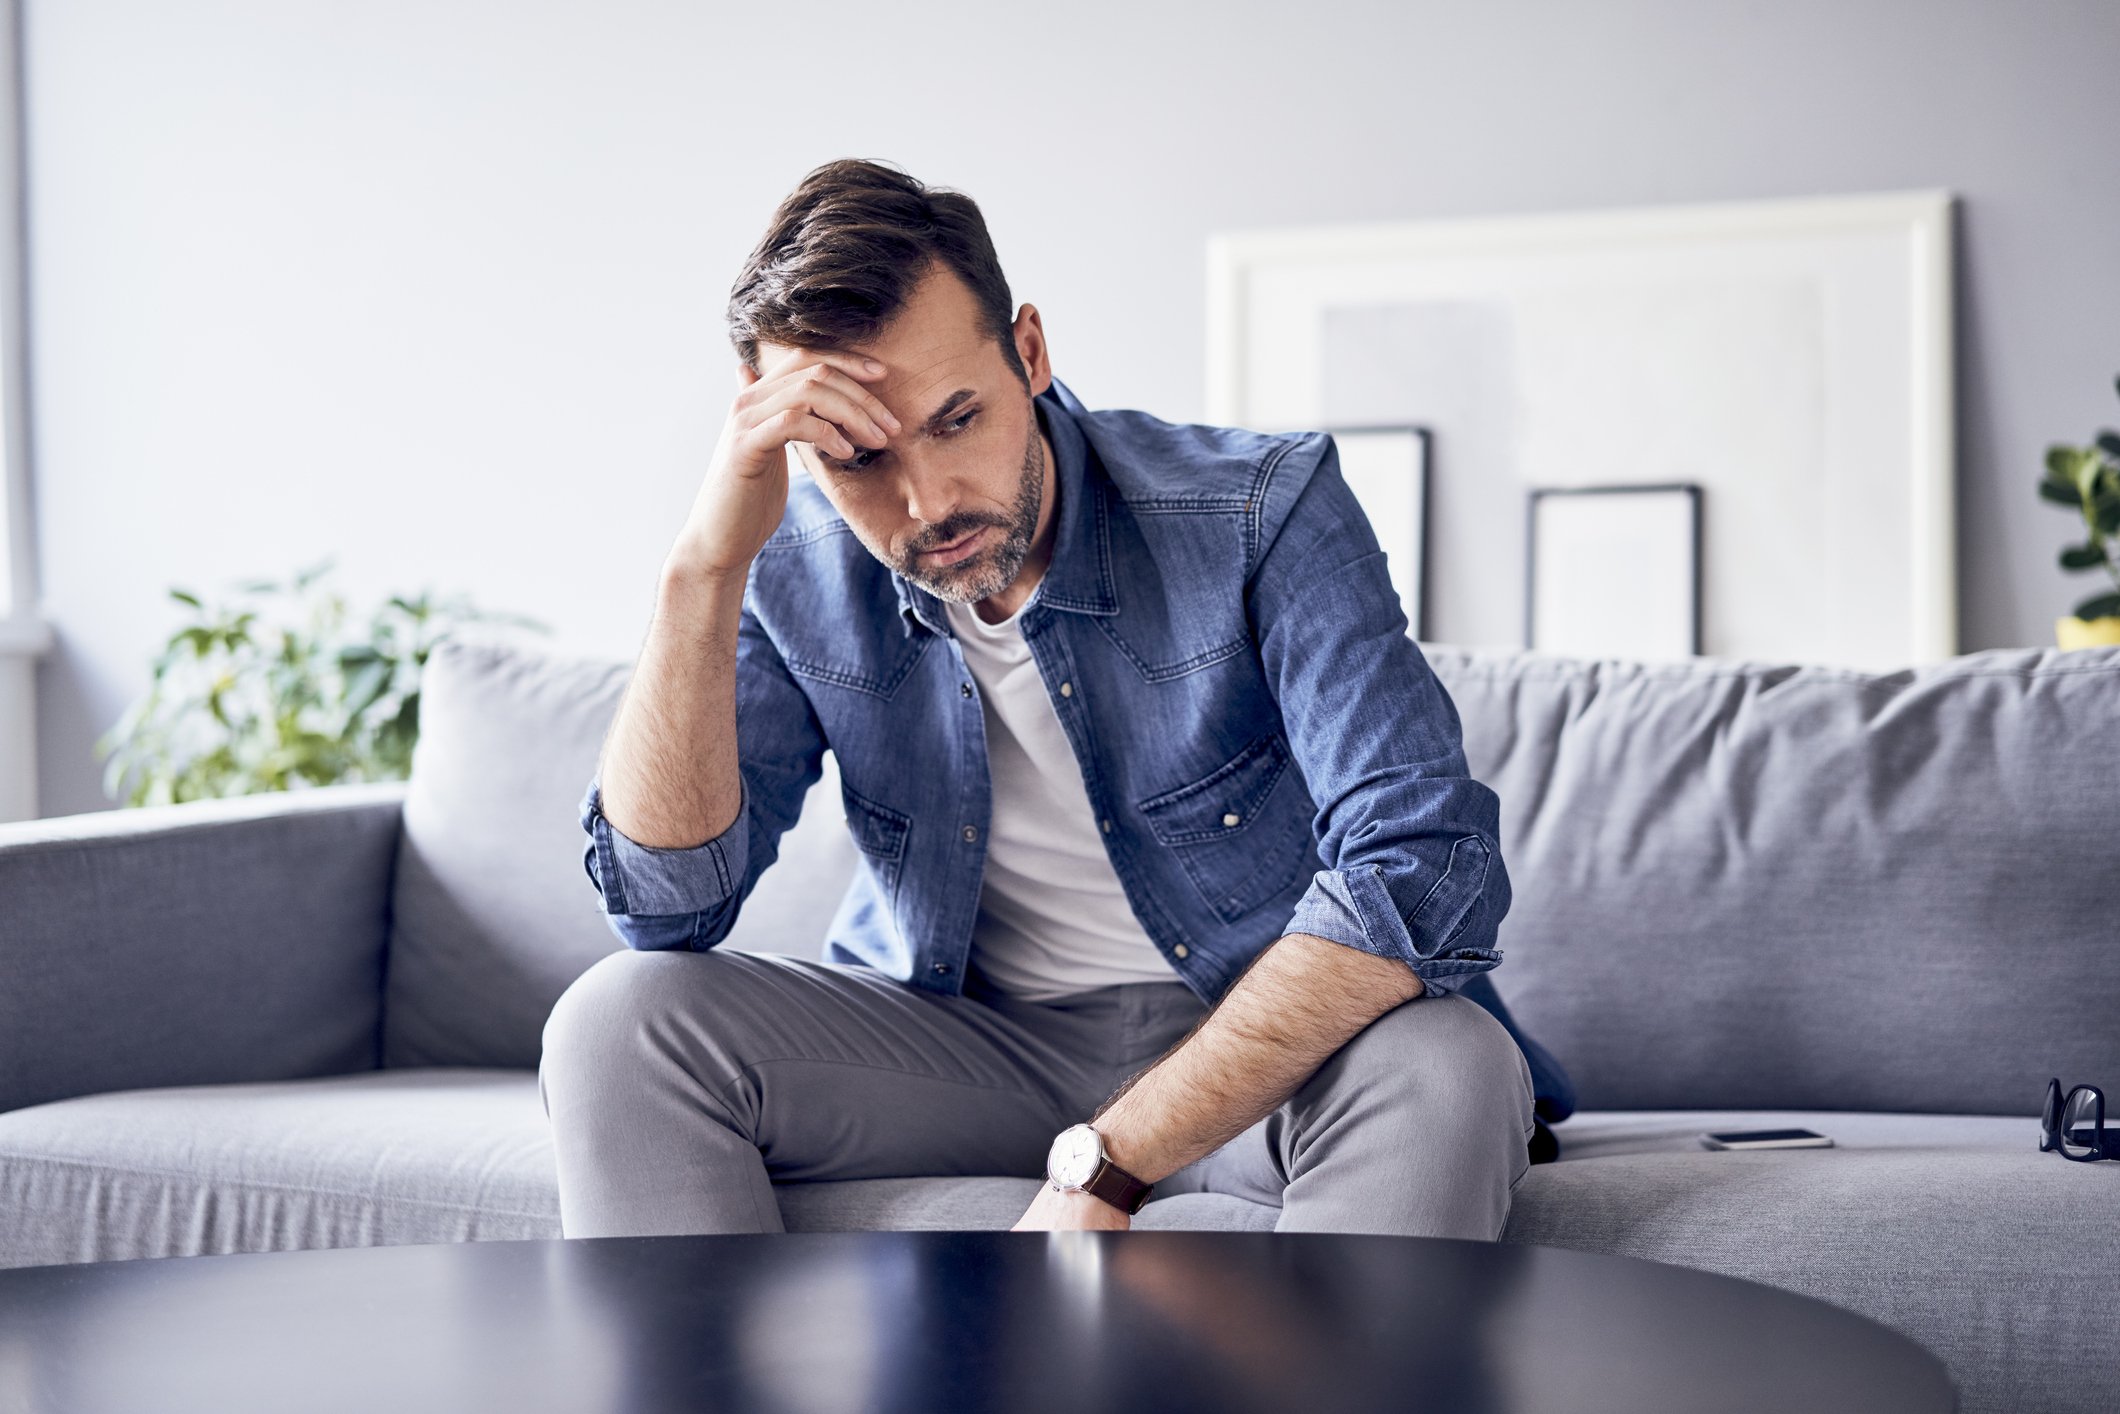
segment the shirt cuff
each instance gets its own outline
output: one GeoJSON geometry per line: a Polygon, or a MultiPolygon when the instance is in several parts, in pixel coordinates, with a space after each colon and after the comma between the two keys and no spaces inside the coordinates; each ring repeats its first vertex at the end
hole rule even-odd
{"type": "Polygon", "coordinates": [[[611,824],[601,809],[600,778],[593,778],[579,808],[579,821],[589,837],[584,847],[584,868],[602,896],[604,912],[613,915],[689,915],[715,908],[733,895],[748,865],[748,788],[739,774],[739,811],[727,829],[698,846],[680,848],[647,846],[633,840],[611,824]]]}
{"type": "Polygon", "coordinates": [[[1383,865],[1372,863],[1336,870],[1319,870],[1283,931],[1321,937],[1369,954],[1403,960],[1424,983],[1423,996],[1455,992],[1474,976],[1494,968],[1502,958],[1500,950],[1457,944],[1455,938],[1484,884],[1486,855],[1483,844],[1478,851],[1453,849],[1453,863],[1479,864],[1454,885],[1449,868],[1416,911],[1411,928],[1385,886],[1383,865]],[[1442,935],[1433,931],[1435,922],[1449,925],[1442,935]]]}

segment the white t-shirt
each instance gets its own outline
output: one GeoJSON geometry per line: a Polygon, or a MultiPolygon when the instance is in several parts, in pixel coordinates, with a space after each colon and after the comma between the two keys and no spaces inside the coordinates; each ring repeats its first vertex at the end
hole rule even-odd
{"type": "Polygon", "coordinates": [[[999,624],[988,624],[971,605],[943,601],[965,661],[981,692],[992,790],[992,813],[979,911],[972,944],[972,959],[1002,990],[1033,1000],[1045,1000],[1111,984],[1180,980],[1133,914],[1110,862],[1073,752],[1020,628],[1021,609],[999,624]]]}

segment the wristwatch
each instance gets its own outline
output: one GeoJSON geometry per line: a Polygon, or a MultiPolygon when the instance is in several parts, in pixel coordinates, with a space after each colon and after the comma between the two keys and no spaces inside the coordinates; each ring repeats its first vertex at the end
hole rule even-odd
{"type": "Polygon", "coordinates": [[[1153,1188],[1114,1164],[1105,1153],[1101,1136],[1090,1124],[1080,1123],[1063,1130],[1054,1140],[1048,1154],[1047,1177],[1052,1188],[1062,1191],[1083,1190],[1131,1215],[1138,1212],[1153,1188]]]}

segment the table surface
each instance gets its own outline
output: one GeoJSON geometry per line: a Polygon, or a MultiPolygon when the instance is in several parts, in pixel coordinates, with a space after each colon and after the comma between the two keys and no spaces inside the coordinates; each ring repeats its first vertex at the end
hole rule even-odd
{"type": "Polygon", "coordinates": [[[1066,1233],[892,1232],[494,1242],[149,1260],[0,1271],[0,1411],[66,1414],[281,1411],[569,1411],[814,1414],[879,1411],[1117,1414],[1124,1411],[1627,1411],[1950,1411],[1955,1399],[1940,1361],[1884,1326],[1807,1297],[1683,1268],[1552,1248],[1393,1237],[1221,1232],[1066,1233]]]}

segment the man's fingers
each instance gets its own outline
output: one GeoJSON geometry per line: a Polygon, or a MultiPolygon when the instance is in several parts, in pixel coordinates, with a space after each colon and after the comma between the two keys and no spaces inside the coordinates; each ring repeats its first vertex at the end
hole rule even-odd
{"type": "Polygon", "coordinates": [[[888,371],[880,362],[850,351],[801,348],[794,359],[771,375],[769,382],[799,384],[809,380],[812,386],[835,388],[872,420],[892,432],[898,431],[901,425],[888,407],[859,380],[874,380],[886,377],[888,371]]]}
{"type": "Polygon", "coordinates": [[[830,455],[848,457],[855,454],[851,444],[857,442],[878,450],[886,445],[895,428],[880,421],[889,413],[872,411],[870,405],[855,396],[849,385],[834,372],[821,377],[809,376],[792,380],[764,396],[754,407],[761,426],[780,414],[794,411],[832,425],[849,445],[844,449],[810,437],[830,455]]]}
{"type": "Polygon", "coordinates": [[[882,377],[887,371],[880,362],[870,357],[846,350],[831,350],[802,347],[797,350],[798,357],[793,366],[799,366],[811,362],[822,362],[841,369],[854,377],[873,379],[882,377]]]}
{"type": "Polygon", "coordinates": [[[784,446],[790,441],[808,441],[826,454],[842,459],[853,458],[859,451],[838,427],[797,405],[781,409],[757,424],[756,432],[770,445],[784,446]]]}

